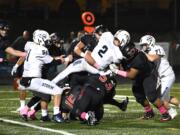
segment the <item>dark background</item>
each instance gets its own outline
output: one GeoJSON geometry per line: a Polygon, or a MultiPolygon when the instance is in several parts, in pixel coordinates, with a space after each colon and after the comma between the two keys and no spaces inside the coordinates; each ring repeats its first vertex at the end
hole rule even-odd
{"type": "Polygon", "coordinates": [[[11,24],[12,28],[11,27],[12,39],[13,39],[25,29],[32,31],[38,28],[44,29],[50,32],[59,31],[66,39],[70,31],[77,31],[83,28],[83,24],[81,18],[81,14],[85,11],[90,11],[94,13],[96,18],[95,25],[102,24],[106,25],[113,33],[118,29],[126,29],[131,33],[135,33],[132,40],[139,40],[138,34],[150,33],[157,35],[168,35],[172,37],[165,37],[164,39],[158,36],[157,38],[161,40],[178,40],[175,38],[179,38],[176,32],[180,30],[180,0],[0,0],[0,18],[8,19],[11,24]]]}

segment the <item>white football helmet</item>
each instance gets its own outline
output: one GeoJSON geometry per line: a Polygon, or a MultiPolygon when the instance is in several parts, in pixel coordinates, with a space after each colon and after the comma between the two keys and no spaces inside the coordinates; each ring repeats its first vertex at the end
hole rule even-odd
{"type": "Polygon", "coordinates": [[[149,48],[150,47],[152,46],[152,48],[155,44],[155,42],[156,42],[154,37],[150,35],[146,35],[141,37],[139,45],[142,45],[147,44],[149,48]]]}
{"type": "Polygon", "coordinates": [[[121,47],[122,47],[130,42],[130,36],[129,32],[128,32],[124,30],[119,30],[115,33],[114,37],[118,39],[120,41],[121,45],[121,47]]]}
{"type": "Polygon", "coordinates": [[[36,44],[40,45],[45,46],[49,45],[50,39],[51,41],[50,36],[48,32],[43,30],[38,29],[34,31],[33,34],[33,40],[36,44]]]}

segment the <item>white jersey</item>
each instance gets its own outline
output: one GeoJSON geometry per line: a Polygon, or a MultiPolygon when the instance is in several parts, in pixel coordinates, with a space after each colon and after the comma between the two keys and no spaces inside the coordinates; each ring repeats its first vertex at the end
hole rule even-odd
{"type": "Polygon", "coordinates": [[[27,53],[26,60],[25,58],[24,66],[23,77],[40,77],[41,79],[42,75],[42,66],[45,64],[52,62],[53,58],[50,56],[48,51],[46,47],[35,44],[37,43],[31,42],[27,42],[24,49],[27,53]]]}
{"type": "Polygon", "coordinates": [[[100,68],[102,69],[106,68],[109,64],[114,63],[119,63],[121,59],[122,61],[123,56],[118,46],[116,46],[113,44],[113,40],[114,38],[112,34],[110,33],[112,32],[107,32],[103,33],[99,40],[98,44],[97,45],[93,50],[91,56],[92,54],[92,56],[96,62],[98,65],[99,63],[100,68]]]}
{"type": "Polygon", "coordinates": [[[153,46],[155,47],[150,47],[150,50],[148,54],[156,54],[160,56],[161,57],[158,69],[158,74],[159,72],[160,77],[169,75],[173,73],[174,73],[171,66],[170,65],[166,57],[166,55],[164,50],[161,46],[157,45],[153,46]]]}

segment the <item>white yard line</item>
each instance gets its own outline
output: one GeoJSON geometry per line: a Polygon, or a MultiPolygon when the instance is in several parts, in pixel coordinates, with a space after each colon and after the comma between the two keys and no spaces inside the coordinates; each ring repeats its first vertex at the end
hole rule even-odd
{"type": "Polygon", "coordinates": [[[42,127],[30,124],[17,121],[5,119],[4,118],[0,118],[0,122],[2,122],[18,125],[28,127],[41,130],[50,132],[57,133],[64,135],[76,135],[62,130],[58,130],[47,128],[42,127]]]}

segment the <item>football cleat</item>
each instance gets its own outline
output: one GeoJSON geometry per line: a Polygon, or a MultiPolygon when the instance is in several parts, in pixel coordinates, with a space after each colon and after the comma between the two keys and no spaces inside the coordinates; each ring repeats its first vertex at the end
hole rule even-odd
{"type": "Polygon", "coordinates": [[[62,123],[64,120],[61,114],[59,113],[60,114],[53,115],[52,120],[58,123],[62,123]]]}
{"type": "Polygon", "coordinates": [[[49,116],[50,115],[45,115],[47,116],[41,116],[40,121],[43,122],[50,122],[51,120],[49,116]]]}
{"type": "Polygon", "coordinates": [[[171,107],[168,111],[168,112],[171,117],[171,119],[173,119],[177,116],[177,112],[176,109],[172,108],[171,107]]]}
{"type": "Polygon", "coordinates": [[[144,113],[143,119],[147,119],[146,120],[153,118],[155,115],[153,111],[154,110],[147,112],[144,113]]]}
{"type": "Polygon", "coordinates": [[[129,102],[129,98],[127,96],[126,99],[121,102],[123,103],[120,103],[119,107],[122,111],[126,111],[127,110],[127,106],[129,102]]]}
{"type": "Polygon", "coordinates": [[[171,116],[167,113],[163,113],[165,114],[162,114],[160,121],[163,122],[171,120],[171,116]]]}
{"type": "Polygon", "coordinates": [[[91,111],[89,111],[87,112],[88,116],[88,119],[86,120],[88,125],[92,126],[96,124],[97,123],[97,119],[95,117],[95,113],[91,111]]]}

